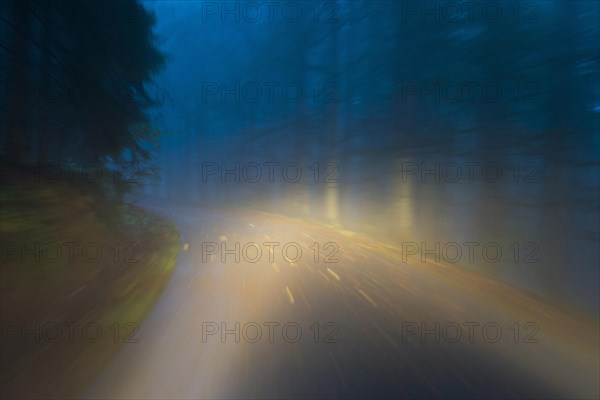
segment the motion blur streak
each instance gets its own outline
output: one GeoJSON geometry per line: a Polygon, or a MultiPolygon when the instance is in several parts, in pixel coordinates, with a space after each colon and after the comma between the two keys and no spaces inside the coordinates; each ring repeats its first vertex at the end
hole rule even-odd
{"type": "Polygon", "coordinates": [[[283,1],[4,0],[0,5],[0,261],[0,398],[177,399],[284,398],[561,398],[600,399],[600,1],[509,1],[381,0],[283,1]]]}
{"type": "MultiPolygon", "coordinates": [[[[408,397],[465,396],[474,398],[492,393],[500,397],[534,394],[584,396],[597,390],[597,327],[592,319],[577,315],[523,291],[459,268],[404,264],[398,252],[363,237],[349,237],[333,229],[279,217],[217,209],[171,208],[162,210],[176,221],[190,245],[189,252],[180,257],[176,272],[154,310],[141,327],[143,341],[122,351],[91,387],[86,398],[203,398],[349,396],[386,396],[408,397]],[[218,235],[225,233],[229,241],[262,243],[264,234],[308,247],[313,244],[301,232],[307,232],[320,241],[339,243],[339,264],[313,263],[312,254],[306,254],[310,268],[295,268],[283,261],[280,273],[273,270],[265,255],[263,262],[221,262],[219,257],[208,263],[202,263],[202,242],[218,241],[218,235]],[[487,342],[477,328],[471,344],[465,326],[463,337],[459,342],[437,341],[431,333],[422,344],[420,334],[410,336],[403,342],[402,322],[426,322],[432,331],[436,322],[497,322],[502,328],[503,337],[496,343],[487,342]],[[299,343],[290,343],[277,328],[271,344],[266,326],[262,326],[262,339],[255,344],[243,339],[243,325],[254,322],[260,325],[268,321],[297,322],[304,331],[299,343]],[[514,321],[535,321],[540,329],[534,337],[539,343],[514,342],[513,331],[508,330],[514,321]],[[315,342],[310,326],[316,321],[336,321],[338,343],[315,342]],[[203,341],[203,325],[206,321],[218,323],[220,331],[203,341]],[[222,337],[222,322],[233,333],[235,323],[240,323],[238,343],[234,333],[222,337]],[[332,268],[339,272],[339,279],[324,280],[319,272],[336,276],[332,268]]],[[[490,328],[488,337],[493,340],[497,333],[490,328]]],[[[289,340],[297,335],[290,327],[289,340]]],[[[256,337],[249,329],[248,338],[256,337]]]]}

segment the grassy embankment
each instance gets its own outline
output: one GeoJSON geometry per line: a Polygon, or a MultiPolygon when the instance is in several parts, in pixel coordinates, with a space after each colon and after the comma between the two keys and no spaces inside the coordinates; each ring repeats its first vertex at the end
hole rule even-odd
{"type": "Polygon", "coordinates": [[[28,181],[1,185],[0,196],[0,243],[1,247],[0,288],[1,351],[0,356],[0,394],[2,398],[61,398],[76,397],[85,386],[116,353],[121,345],[134,345],[143,339],[143,332],[137,328],[164,288],[173,271],[179,247],[179,234],[173,225],[163,218],[136,207],[109,200],[95,184],[52,182],[43,184],[28,181]]]}

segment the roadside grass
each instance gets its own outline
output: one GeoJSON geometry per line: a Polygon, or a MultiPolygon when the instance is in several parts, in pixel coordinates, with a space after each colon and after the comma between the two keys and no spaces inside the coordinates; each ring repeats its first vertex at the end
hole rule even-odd
{"type": "Polygon", "coordinates": [[[91,185],[57,182],[43,185],[28,183],[3,185],[0,191],[0,314],[1,330],[0,375],[0,397],[19,398],[76,398],[87,384],[116,353],[123,344],[135,345],[135,340],[143,340],[143,332],[138,331],[140,324],[158,298],[173,272],[180,245],[179,233],[170,221],[137,207],[110,201],[91,185]]]}

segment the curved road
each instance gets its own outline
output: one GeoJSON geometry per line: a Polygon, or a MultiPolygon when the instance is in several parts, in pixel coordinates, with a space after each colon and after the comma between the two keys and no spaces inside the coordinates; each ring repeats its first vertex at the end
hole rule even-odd
{"type": "Polygon", "coordinates": [[[492,279],[454,267],[424,263],[410,258],[403,262],[400,252],[358,236],[310,223],[262,214],[211,209],[160,208],[179,225],[184,243],[175,272],[165,291],[136,334],[139,342],[126,345],[88,388],[85,398],[295,398],[299,397],[490,398],[599,398],[598,322],[492,279]],[[287,244],[287,260],[283,248],[287,244]]]}

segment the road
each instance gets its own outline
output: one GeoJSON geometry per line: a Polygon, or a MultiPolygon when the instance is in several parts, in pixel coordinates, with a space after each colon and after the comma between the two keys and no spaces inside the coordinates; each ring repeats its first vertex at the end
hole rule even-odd
{"type": "Polygon", "coordinates": [[[598,324],[595,320],[479,274],[456,267],[405,259],[398,251],[357,235],[308,222],[257,213],[212,209],[164,207],[160,209],[178,224],[184,244],[174,274],[161,297],[136,334],[137,343],[128,343],[87,389],[84,398],[335,398],[393,397],[398,398],[599,398],[598,324]]]}

